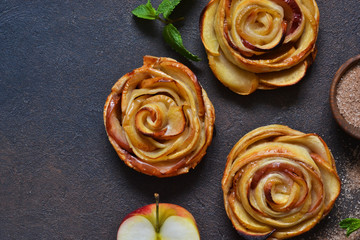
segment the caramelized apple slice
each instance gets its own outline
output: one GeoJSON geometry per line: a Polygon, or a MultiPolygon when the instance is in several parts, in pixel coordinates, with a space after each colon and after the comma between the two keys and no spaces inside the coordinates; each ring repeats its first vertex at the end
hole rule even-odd
{"type": "Polygon", "coordinates": [[[263,73],[257,74],[260,80],[260,85],[262,85],[270,87],[280,87],[294,85],[304,77],[309,64],[305,61],[304,61],[295,66],[295,67],[277,72],[263,73]]]}
{"type": "Polygon", "coordinates": [[[223,54],[221,54],[218,56],[213,56],[208,53],[209,63],[210,67],[215,75],[225,86],[229,88],[233,91],[239,94],[243,95],[247,95],[251,93],[256,90],[259,81],[257,76],[253,73],[243,70],[239,68],[225,58],[223,54]]]}
{"type": "Polygon", "coordinates": [[[213,0],[209,2],[209,3],[204,9],[202,12],[200,19],[200,28],[201,38],[204,44],[204,46],[209,53],[215,56],[216,56],[220,55],[219,50],[219,43],[216,37],[216,34],[214,30],[214,19],[218,5],[218,0],[213,0]]]}

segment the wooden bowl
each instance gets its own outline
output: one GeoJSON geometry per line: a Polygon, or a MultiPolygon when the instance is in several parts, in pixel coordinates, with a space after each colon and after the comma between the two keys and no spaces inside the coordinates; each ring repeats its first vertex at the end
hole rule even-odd
{"type": "Polygon", "coordinates": [[[352,67],[358,63],[359,63],[360,59],[360,54],[356,56],[351,58],[344,63],[338,70],[334,76],[331,86],[330,93],[330,104],[332,111],[333,115],[335,119],[342,129],[350,135],[358,139],[360,139],[360,128],[356,127],[355,126],[350,124],[341,114],[338,107],[336,98],[337,94],[337,86],[341,79],[344,74],[352,67]]]}

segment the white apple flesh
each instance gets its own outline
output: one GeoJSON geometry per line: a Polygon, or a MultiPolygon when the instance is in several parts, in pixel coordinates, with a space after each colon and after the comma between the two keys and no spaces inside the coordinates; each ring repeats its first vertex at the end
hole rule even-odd
{"type": "Polygon", "coordinates": [[[152,239],[156,240],[157,239],[156,232],[153,225],[151,223],[148,219],[142,216],[133,216],[124,221],[121,225],[118,232],[117,239],[120,240],[128,240],[132,239],[136,240],[148,240],[152,239]]]}
{"type": "Polygon", "coordinates": [[[159,204],[151,204],[138,209],[127,215],[122,222],[117,233],[117,240],[200,240],[200,236],[194,217],[186,209],[174,204],[163,203],[159,204]]]}

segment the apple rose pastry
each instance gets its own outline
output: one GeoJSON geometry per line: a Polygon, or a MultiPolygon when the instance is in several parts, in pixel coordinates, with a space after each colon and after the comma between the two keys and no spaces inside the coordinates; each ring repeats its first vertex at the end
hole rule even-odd
{"type": "Polygon", "coordinates": [[[211,0],[202,13],[200,21],[201,38],[207,53],[210,67],[217,78],[226,86],[238,94],[247,95],[258,89],[271,89],[295,84],[304,76],[307,69],[314,59],[316,54],[315,43],[318,35],[319,17],[319,11],[315,0],[211,0]]]}
{"type": "Polygon", "coordinates": [[[340,192],[340,181],[337,173],[333,156],[324,141],[317,134],[306,134],[281,125],[269,125],[251,131],[238,141],[228,156],[222,184],[226,212],[238,233],[248,239],[286,239],[308,231],[324,217],[328,214],[340,192]]]}
{"type": "Polygon", "coordinates": [[[202,88],[193,72],[184,65],[170,58],[161,58],[149,56],[145,56],[143,66],[121,77],[112,88],[111,92],[107,99],[104,109],[104,122],[109,139],[121,159],[130,167],[142,173],[159,177],[168,177],[185,173],[196,166],[205,154],[212,138],[215,115],[213,106],[206,93],[202,88]]]}

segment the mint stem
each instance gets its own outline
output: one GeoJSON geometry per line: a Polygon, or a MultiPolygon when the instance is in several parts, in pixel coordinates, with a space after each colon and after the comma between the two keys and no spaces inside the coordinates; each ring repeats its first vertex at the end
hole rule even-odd
{"type": "Polygon", "coordinates": [[[181,21],[185,19],[184,17],[180,17],[176,19],[164,18],[163,18],[159,16],[157,16],[156,19],[167,25],[168,24],[170,24],[181,21]]]}
{"type": "Polygon", "coordinates": [[[167,19],[168,23],[173,23],[181,21],[185,19],[184,17],[180,17],[176,19],[167,19]]]}
{"type": "Polygon", "coordinates": [[[164,19],[158,16],[156,19],[160,21],[165,24],[168,24],[169,21],[166,19],[164,19]]]}

